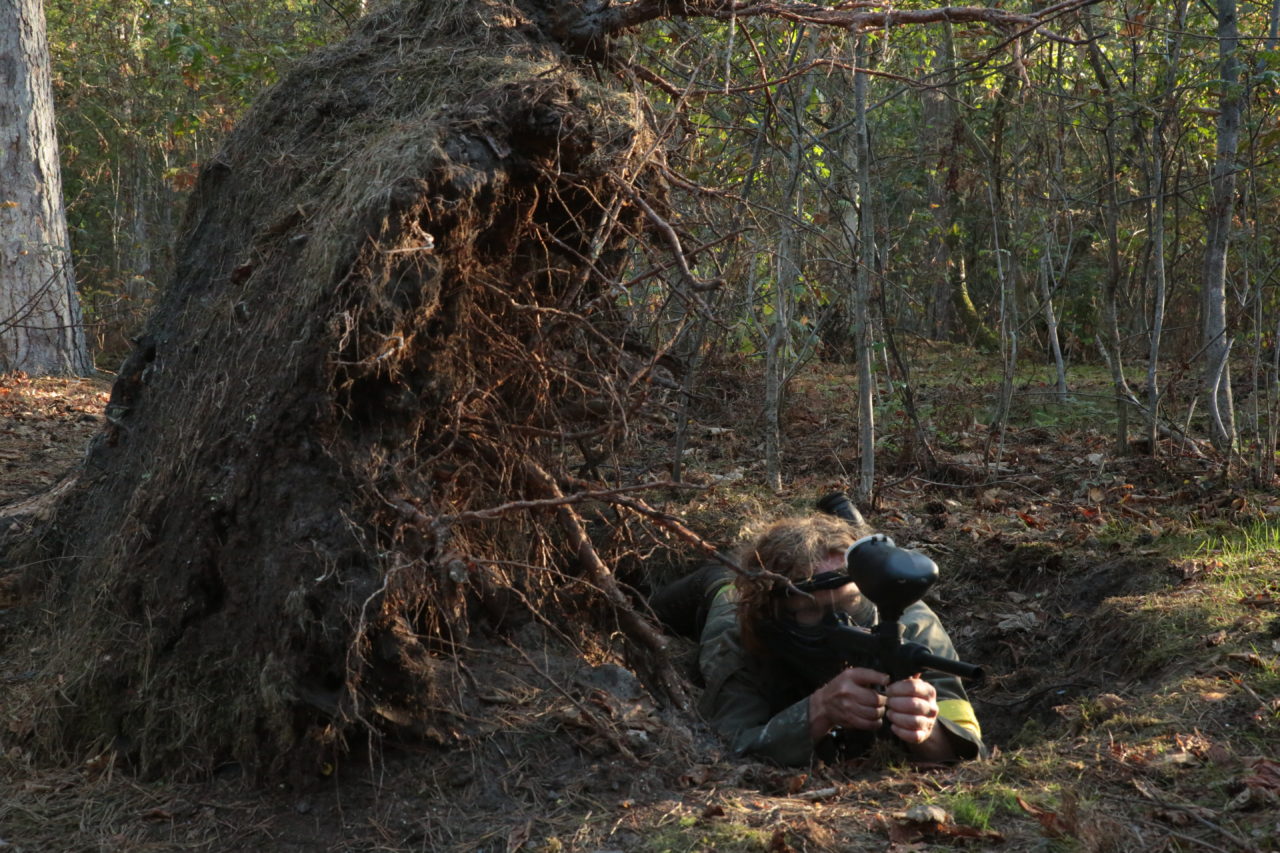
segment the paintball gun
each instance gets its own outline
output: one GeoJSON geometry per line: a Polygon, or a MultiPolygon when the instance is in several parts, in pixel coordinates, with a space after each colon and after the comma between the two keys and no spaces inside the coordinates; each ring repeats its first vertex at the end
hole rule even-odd
{"type": "MultiPolygon", "coordinates": [[[[815,656],[848,660],[869,660],[871,668],[886,673],[895,681],[932,669],[974,681],[981,681],[984,675],[980,666],[932,654],[924,645],[903,641],[903,629],[900,620],[905,610],[921,598],[938,578],[938,566],[922,552],[897,547],[885,534],[873,534],[857,541],[845,552],[846,571],[864,596],[876,606],[879,616],[877,624],[870,630],[835,620],[804,630],[802,641],[815,656]]],[[[855,523],[862,519],[843,491],[825,495],[817,504],[819,510],[855,523]]]]}

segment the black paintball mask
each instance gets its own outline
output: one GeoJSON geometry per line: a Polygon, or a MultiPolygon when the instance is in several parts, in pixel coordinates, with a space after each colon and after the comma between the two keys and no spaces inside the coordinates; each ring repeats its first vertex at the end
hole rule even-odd
{"type": "MultiPolygon", "coordinates": [[[[785,612],[761,625],[760,635],[770,651],[816,687],[824,684],[843,669],[846,662],[833,653],[827,634],[833,626],[862,631],[875,622],[876,608],[865,596],[860,596],[852,610],[830,609],[817,624],[802,624],[785,612]]],[[[776,598],[783,599],[839,589],[856,582],[846,571],[826,571],[801,581],[776,587],[772,593],[776,598]]]]}

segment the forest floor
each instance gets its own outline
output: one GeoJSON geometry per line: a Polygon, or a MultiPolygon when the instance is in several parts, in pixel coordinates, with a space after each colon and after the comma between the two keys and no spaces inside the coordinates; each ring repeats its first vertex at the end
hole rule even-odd
{"type": "MultiPolygon", "coordinates": [[[[933,348],[913,390],[929,447],[908,441],[901,408],[880,413],[880,490],[866,520],[903,544],[927,550],[942,567],[943,579],[929,599],[947,623],[963,658],[984,664],[991,677],[971,692],[993,753],[988,759],[951,767],[912,767],[891,754],[801,772],[733,759],[694,717],[655,706],[627,669],[496,648],[481,679],[492,714],[486,733],[461,750],[407,745],[353,753],[354,761],[312,781],[265,790],[247,785],[234,767],[198,783],[137,779],[101,759],[38,764],[11,735],[28,726],[0,696],[0,849],[34,851],[704,851],[973,850],[1280,851],[1280,496],[1248,485],[1247,475],[1225,480],[1213,451],[1189,442],[1162,443],[1157,454],[1115,453],[1103,379],[1073,373],[1071,399],[1057,403],[1045,376],[1019,376],[1005,433],[987,428],[999,376],[962,349],[933,348]]],[[[854,382],[844,367],[814,363],[792,380],[786,409],[786,489],[780,496],[765,490],[752,388],[731,375],[705,382],[682,469],[704,489],[652,497],[712,541],[729,542],[761,515],[807,511],[816,497],[856,477],[854,382]]],[[[0,516],[56,487],[101,424],[108,382],[0,377],[0,516]]],[[[636,458],[660,471],[671,425],[645,424],[636,458]]],[[[0,576],[0,635],[21,591],[0,576]]],[[[0,660],[0,684],[31,678],[0,660]]],[[[672,638],[685,664],[692,645],[672,638]]]]}

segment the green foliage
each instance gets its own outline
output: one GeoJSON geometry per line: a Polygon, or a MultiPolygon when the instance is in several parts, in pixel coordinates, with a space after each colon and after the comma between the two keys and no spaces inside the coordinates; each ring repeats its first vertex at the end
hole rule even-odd
{"type": "Polygon", "coordinates": [[[992,822],[995,818],[1021,814],[1017,801],[1018,793],[1012,788],[1000,782],[998,777],[972,789],[959,789],[940,795],[935,802],[950,813],[955,823],[987,831],[993,829],[992,822]]]}
{"type": "Polygon", "coordinates": [[[293,0],[267,4],[236,0],[212,4],[189,0],[155,3],[144,0],[47,0],[46,6],[69,228],[86,317],[110,365],[148,309],[156,287],[168,278],[183,198],[194,183],[199,161],[207,158],[253,97],[276,79],[284,63],[341,32],[355,12],[355,1],[293,0]]]}

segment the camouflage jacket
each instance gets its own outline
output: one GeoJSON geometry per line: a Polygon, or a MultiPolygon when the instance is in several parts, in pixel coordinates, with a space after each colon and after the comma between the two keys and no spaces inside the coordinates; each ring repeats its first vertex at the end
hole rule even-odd
{"type": "MultiPolygon", "coordinates": [[[[791,668],[771,661],[760,661],[743,649],[737,615],[737,594],[730,583],[716,594],[701,636],[699,663],[706,687],[700,703],[701,712],[723,736],[730,740],[736,754],[750,754],[784,765],[807,765],[815,758],[815,744],[809,734],[809,696],[815,688],[791,668]]],[[[936,688],[940,722],[960,758],[972,758],[985,753],[978,722],[959,678],[931,670],[922,677],[936,688]]],[[[936,615],[920,601],[908,608],[901,619],[905,640],[925,645],[933,653],[957,660],[955,649],[936,615]]]]}

